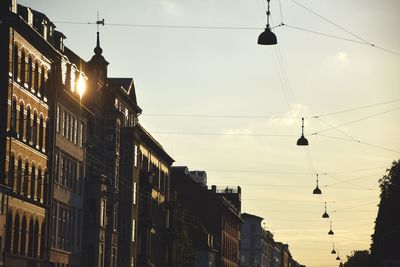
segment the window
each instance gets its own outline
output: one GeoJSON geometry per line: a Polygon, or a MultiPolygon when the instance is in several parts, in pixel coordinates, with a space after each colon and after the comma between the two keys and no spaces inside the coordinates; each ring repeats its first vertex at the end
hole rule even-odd
{"type": "Polygon", "coordinates": [[[134,145],[134,166],[137,167],[138,167],[138,146],[136,145],[134,145]]]}
{"type": "Polygon", "coordinates": [[[28,196],[28,187],[29,171],[29,165],[28,161],[26,161],[24,171],[23,189],[23,194],[26,196],[28,196]]]}
{"type": "Polygon", "coordinates": [[[114,204],[113,217],[113,230],[117,231],[118,229],[118,205],[116,204],[114,204]]]}
{"type": "Polygon", "coordinates": [[[24,107],[23,103],[20,104],[19,119],[19,138],[22,139],[23,139],[24,135],[24,107]]]}
{"type": "Polygon", "coordinates": [[[79,145],[82,149],[83,145],[83,136],[84,138],[83,132],[84,128],[83,130],[83,124],[81,121],[80,125],[79,134],[79,145]]]}
{"type": "Polygon", "coordinates": [[[19,80],[18,79],[18,48],[15,44],[14,46],[14,50],[13,61],[13,76],[15,81],[19,80]]]}
{"type": "Polygon", "coordinates": [[[133,182],[133,204],[136,204],[137,186],[136,182],[133,182]]]}
{"type": "Polygon", "coordinates": [[[32,143],[35,148],[37,144],[37,121],[38,123],[37,118],[37,114],[38,113],[34,112],[33,122],[32,129],[32,143]]]}
{"type": "Polygon", "coordinates": [[[26,66],[25,57],[25,53],[23,50],[21,53],[20,64],[21,64],[20,73],[20,81],[23,86],[25,82],[26,72],[25,74],[26,66]]]}
{"type": "Polygon", "coordinates": [[[26,123],[26,142],[29,144],[31,140],[31,112],[29,106],[27,110],[26,123]]]}
{"type": "Polygon", "coordinates": [[[37,200],[38,202],[42,202],[42,174],[41,169],[38,170],[37,185],[37,200]]]}
{"type": "Polygon", "coordinates": [[[17,117],[16,119],[17,113],[17,104],[15,98],[12,102],[11,111],[11,122],[10,129],[16,130],[16,125],[17,117]]]}
{"type": "Polygon", "coordinates": [[[13,188],[14,184],[14,180],[15,166],[15,161],[14,154],[12,153],[9,159],[9,165],[8,174],[9,179],[8,183],[9,187],[13,188]]]}
{"type": "Polygon", "coordinates": [[[119,187],[119,167],[118,163],[116,163],[115,168],[115,175],[114,179],[115,177],[114,183],[114,187],[117,188],[119,187]]]}
{"type": "Polygon", "coordinates": [[[132,242],[135,242],[135,219],[132,219],[132,242]]]}
{"type": "Polygon", "coordinates": [[[28,88],[33,91],[32,84],[32,77],[33,73],[32,66],[32,59],[30,55],[28,58],[28,66],[27,70],[28,74],[27,79],[28,88]]]}
{"type": "Polygon", "coordinates": [[[66,115],[66,127],[65,132],[65,136],[69,141],[70,135],[70,114],[68,113],[64,114],[66,115]]]}
{"type": "Polygon", "coordinates": [[[40,90],[39,89],[39,66],[37,62],[35,64],[34,77],[33,88],[35,92],[36,90],[39,97],[41,94],[40,90]]]}
{"type": "Polygon", "coordinates": [[[105,226],[106,209],[106,199],[102,198],[101,200],[100,207],[100,226],[105,226]]]}
{"type": "Polygon", "coordinates": [[[77,140],[78,136],[77,137],[78,127],[78,120],[76,119],[74,120],[73,133],[73,143],[76,144],[77,144],[77,140]]]}
{"type": "Polygon", "coordinates": [[[66,123],[66,113],[64,109],[62,112],[62,130],[61,128],[62,134],[65,138],[66,136],[66,132],[67,128],[66,123]]]}
{"type": "Polygon", "coordinates": [[[60,106],[57,106],[57,110],[56,125],[56,131],[59,132],[60,130],[60,121],[61,123],[60,118],[61,115],[60,106]]]}
{"type": "Polygon", "coordinates": [[[33,163],[31,170],[30,188],[30,198],[33,199],[34,199],[35,195],[35,183],[36,175],[35,166],[33,163]]]}
{"type": "Polygon", "coordinates": [[[19,193],[21,192],[22,180],[22,159],[20,158],[18,159],[17,168],[17,175],[16,188],[16,192],[19,193]]]}
{"type": "Polygon", "coordinates": [[[44,130],[43,119],[42,115],[40,118],[39,129],[39,149],[42,150],[43,146],[44,130]]]}

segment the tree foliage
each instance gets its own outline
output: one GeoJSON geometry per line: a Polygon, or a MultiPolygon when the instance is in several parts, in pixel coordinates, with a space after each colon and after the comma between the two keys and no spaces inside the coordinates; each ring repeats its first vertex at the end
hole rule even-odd
{"type": "Polygon", "coordinates": [[[351,256],[347,256],[347,261],[348,262],[344,263],[344,267],[368,267],[369,255],[369,251],[365,250],[361,250],[363,251],[354,251],[352,255],[351,256]]]}
{"type": "Polygon", "coordinates": [[[381,189],[379,208],[375,224],[375,230],[372,238],[370,262],[370,266],[381,266],[383,260],[400,260],[400,160],[398,161],[394,161],[391,168],[387,170],[387,174],[382,177],[379,181],[379,185],[381,189]]]}
{"type": "Polygon", "coordinates": [[[176,260],[176,267],[191,267],[195,266],[195,262],[196,258],[194,246],[192,239],[189,234],[188,225],[186,216],[187,216],[185,209],[179,209],[179,217],[177,226],[175,230],[175,234],[176,238],[175,237],[176,260]]]}

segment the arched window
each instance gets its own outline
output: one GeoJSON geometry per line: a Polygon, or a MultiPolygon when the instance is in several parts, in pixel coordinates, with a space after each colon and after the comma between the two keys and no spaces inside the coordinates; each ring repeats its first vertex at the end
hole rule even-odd
{"type": "Polygon", "coordinates": [[[36,180],[35,166],[36,165],[32,164],[31,172],[30,187],[30,198],[33,199],[35,198],[35,178],[36,180]]]}
{"type": "Polygon", "coordinates": [[[18,55],[18,49],[17,45],[14,45],[14,49],[13,64],[13,76],[15,81],[19,80],[18,79],[18,64],[19,66],[18,61],[19,63],[18,58],[19,60],[18,55]]]}
{"type": "Polygon", "coordinates": [[[43,137],[44,131],[44,129],[43,116],[40,116],[39,131],[39,148],[41,151],[43,147],[43,143],[44,139],[43,141],[44,135],[43,137]]]}
{"type": "Polygon", "coordinates": [[[26,243],[27,227],[27,223],[26,218],[27,217],[23,216],[21,226],[21,242],[20,253],[21,255],[25,255],[26,249],[26,243]]]}
{"type": "Polygon", "coordinates": [[[16,192],[19,193],[21,192],[22,180],[22,158],[18,158],[17,171],[17,179],[15,185],[16,183],[16,192]]]}
{"type": "Polygon", "coordinates": [[[24,132],[24,107],[23,103],[20,103],[19,120],[19,137],[22,141],[23,138],[24,132]]]}
{"type": "Polygon", "coordinates": [[[8,183],[9,187],[13,188],[14,183],[15,171],[15,158],[13,153],[12,152],[9,159],[9,163],[8,176],[9,178],[8,183]]]}
{"type": "Polygon", "coordinates": [[[45,68],[43,67],[41,68],[40,83],[40,87],[41,95],[42,93],[43,97],[46,97],[47,96],[46,83],[45,72],[45,68]]]}
{"type": "Polygon", "coordinates": [[[29,172],[29,163],[27,160],[25,163],[24,174],[23,183],[23,187],[22,191],[25,196],[28,196],[28,188],[29,172]]]}
{"type": "Polygon", "coordinates": [[[41,200],[42,196],[42,173],[40,167],[38,171],[37,182],[37,201],[42,202],[41,200]]]}
{"type": "Polygon", "coordinates": [[[30,219],[29,228],[29,233],[28,231],[29,236],[28,241],[28,256],[32,257],[33,255],[33,250],[34,234],[34,223],[32,218],[30,219]]]}
{"type": "MultiPolygon", "coordinates": [[[[6,237],[5,244],[5,248],[6,252],[10,252],[11,248],[11,244],[12,232],[11,230],[10,231],[6,231],[6,234],[5,239],[6,237]]],[[[11,211],[9,211],[7,215],[6,222],[6,229],[11,229],[12,229],[12,222],[13,220],[11,211]]]]}
{"type": "Polygon", "coordinates": [[[33,80],[34,78],[33,87],[35,91],[36,91],[39,96],[40,96],[41,92],[40,94],[39,85],[39,66],[37,62],[35,62],[35,66],[34,75],[33,80]]]}
{"type": "Polygon", "coordinates": [[[41,235],[40,250],[40,257],[43,259],[45,255],[45,249],[46,233],[45,222],[42,222],[41,228],[41,232],[40,237],[41,235]]]}
{"type": "Polygon", "coordinates": [[[23,86],[25,82],[26,68],[25,57],[25,53],[23,49],[21,53],[20,66],[21,66],[20,69],[20,81],[23,86]]]}
{"type": "Polygon", "coordinates": [[[33,118],[32,133],[32,143],[35,148],[37,144],[37,140],[38,124],[37,114],[35,111],[34,114],[33,118]]]}
{"type": "Polygon", "coordinates": [[[47,117],[46,122],[46,127],[45,136],[44,141],[45,139],[45,145],[44,143],[45,150],[46,152],[50,152],[50,137],[51,139],[50,126],[49,120],[47,117]]]}
{"type": "Polygon", "coordinates": [[[32,77],[33,73],[32,64],[32,58],[29,54],[28,58],[27,77],[27,79],[28,89],[32,90],[32,77]]]}
{"type": "Polygon", "coordinates": [[[37,258],[36,257],[38,256],[39,240],[39,224],[38,219],[36,219],[34,228],[33,243],[33,257],[37,258]]]}
{"type": "Polygon", "coordinates": [[[11,109],[11,114],[10,129],[16,130],[17,112],[17,103],[15,99],[13,99],[11,109]]]}
{"type": "Polygon", "coordinates": [[[26,124],[26,142],[29,144],[31,140],[31,113],[29,105],[27,109],[26,124]]]}
{"type": "MultiPolygon", "coordinates": [[[[14,231],[13,238],[13,252],[14,254],[18,254],[19,246],[19,239],[20,231],[19,233],[20,227],[19,229],[20,225],[19,216],[17,213],[14,222],[14,226],[13,233],[14,231]]],[[[9,231],[11,230],[10,228],[9,231]]]]}
{"type": "Polygon", "coordinates": [[[43,186],[43,201],[46,205],[48,202],[48,173],[47,168],[44,173],[43,186]]]}

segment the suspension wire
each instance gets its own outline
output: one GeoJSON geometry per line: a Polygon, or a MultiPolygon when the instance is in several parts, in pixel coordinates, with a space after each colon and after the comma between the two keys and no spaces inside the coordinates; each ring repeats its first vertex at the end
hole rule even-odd
{"type": "MultiPolygon", "coordinates": [[[[220,114],[182,114],[174,113],[170,114],[158,113],[144,113],[140,116],[159,117],[179,117],[202,118],[224,118],[247,119],[299,119],[299,116],[291,116],[259,115],[234,115],[226,114],[228,115],[220,114]]],[[[319,117],[326,117],[343,113],[346,113],[364,109],[366,109],[382,105],[398,102],[400,101],[400,99],[393,99],[395,100],[386,101],[373,104],[370,104],[353,108],[349,108],[329,113],[326,113],[318,115],[308,116],[304,116],[304,118],[311,119],[316,119],[319,117]]]]}
{"type": "Polygon", "coordinates": [[[310,135],[314,135],[319,134],[324,132],[329,131],[335,128],[339,128],[355,123],[365,120],[375,117],[380,116],[384,114],[392,112],[400,109],[400,107],[397,107],[392,109],[377,113],[364,117],[341,124],[338,125],[334,127],[329,128],[319,131],[309,134],[310,135]]]}
{"type": "Polygon", "coordinates": [[[282,5],[281,0],[279,0],[279,4],[280,12],[281,21],[280,25],[283,24],[283,16],[282,5]]]}
{"type": "Polygon", "coordinates": [[[359,110],[364,109],[365,109],[377,106],[384,105],[392,103],[399,102],[400,100],[400,99],[393,99],[395,100],[391,100],[378,103],[361,106],[353,108],[346,109],[334,112],[318,115],[318,117],[324,117],[338,114],[343,113],[345,113],[359,110]]]}
{"type": "MultiPolygon", "coordinates": [[[[104,23],[103,26],[129,27],[148,28],[160,28],[183,29],[194,29],[217,30],[262,30],[265,28],[257,27],[242,27],[220,26],[201,26],[173,25],[168,25],[146,24],[140,24],[118,23],[104,23]]],[[[355,40],[334,35],[328,34],[307,29],[287,24],[283,22],[271,28],[276,28],[282,26],[287,26],[287,27],[316,34],[321,35],[328,37],[356,43],[370,46],[395,55],[400,56],[400,53],[368,42],[360,41],[355,40]]],[[[62,24],[83,25],[96,25],[98,22],[87,22],[65,21],[54,21],[54,23],[62,24]]]]}
{"type": "Polygon", "coordinates": [[[400,151],[376,145],[362,141],[358,140],[354,141],[353,139],[350,139],[333,136],[328,135],[324,134],[319,134],[317,135],[322,136],[328,138],[340,140],[352,142],[356,142],[362,144],[378,149],[387,151],[400,154],[400,151]]]}
{"type": "Polygon", "coordinates": [[[303,4],[300,3],[295,0],[290,0],[294,3],[311,13],[319,17],[334,26],[344,31],[354,37],[358,39],[364,43],[369,45],[373,45],[372,43],[361,37],[357,35],[352,32],[341,26],[329,19],[314,11],[307,7],[303,4]]]}
{"type": "MultiPolygon", "coordinates": [[[[327,174],[327,176],[332,178],[343,183],[348,184],[354,186],[358,188],[362,188],[368,190],[376,190],[372,188],[369,188],[353,183],[349,181],[344,180],[330,174],[327,174]]],[[[330,186],[332,186],[331,184],[330,186]]]]}

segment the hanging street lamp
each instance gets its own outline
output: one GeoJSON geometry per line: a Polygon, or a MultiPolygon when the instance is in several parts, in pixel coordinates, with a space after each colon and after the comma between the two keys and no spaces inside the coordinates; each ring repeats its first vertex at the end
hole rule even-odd
{"type": "Polygon", "coordinates": [[[332,230],[332,222],[330,222],[330,232],[329,230],[328,235],[334,235],[334,232],[332,230]]]}
{"type": "Polygon", "coordinates": [[[313,194],[320,194],[323,192],[319,189],[318,184],[318,173],[317,175],[316,183],[316,187],[313,191],[313,194]]]}
{"type": "Polygon", "coordinates": [[[266,11],[267,17],[267,24],[265,29],[264,32],[261,33],[258,38],[258,44],[261,45],[276,45],[277,43],[277,38],[275,34],[271,31],[271,28],[269,23],[270,11],[270,0],[267,0],[267,13],[266,11]]]}
{"type": "Polygon", "coordinates": [[[323,215],[322,214],[322,218],[329,218],[329,214],[327,213],[326,202],[325,203],[325,211],[323,215]]]}
{"type": "Polygon", "coordinates": [[[300,146],[308,146],[309,144],[308,140],[304,137],[304,118],[302,118],[302,132],[301,136],[297,141],[297,145],[300,146]]]}

